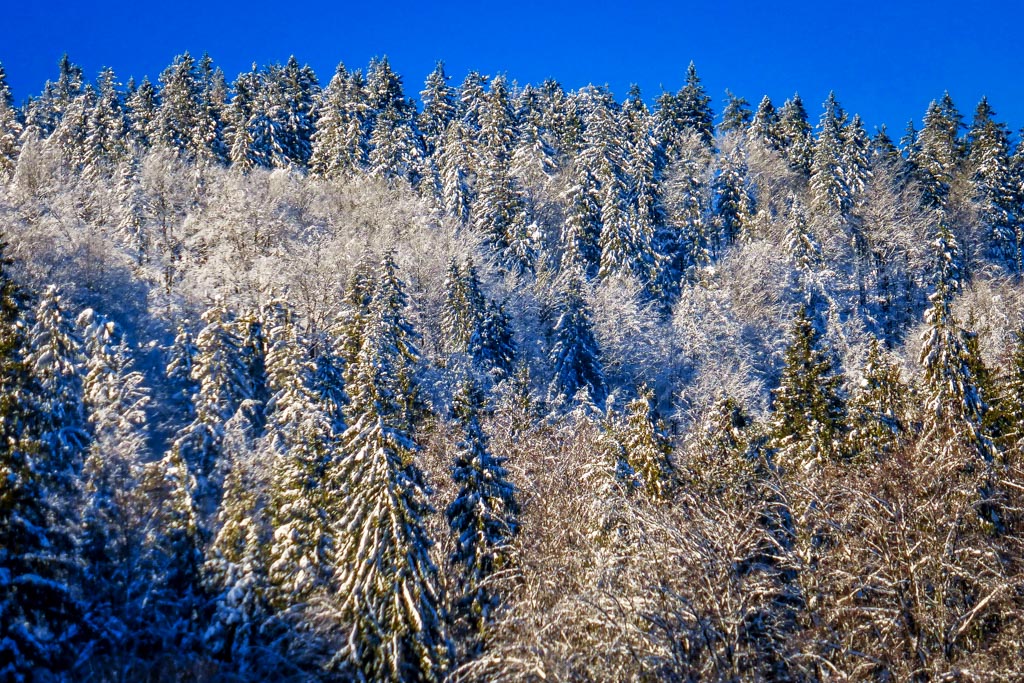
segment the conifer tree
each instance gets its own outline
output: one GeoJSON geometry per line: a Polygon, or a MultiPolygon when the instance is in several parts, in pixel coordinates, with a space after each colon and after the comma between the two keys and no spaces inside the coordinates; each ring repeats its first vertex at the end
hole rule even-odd
{"type": "Polygon", "coordinates": [[[808,114],[798,93],[785,102],[778,112],[778,135],[781,143],[781,147],[792,168],[806,175],[812,173],[812,163],[815,152],[815,145],[811,133],[811,126],[808,121],[808,114]]]}
{"type": "Polygon", "coordinates": [[[497,381],[511,376],[516,355],[516,346],[513,334],[511,318],[504,306],[493,301],[488,304],[486,312],[468,344],[468,350],[477,367],[487,373],[497,381]]]}
{"type": "Polygon", "coordinates": [[[152,140],[154,144],[160,144],[180,155],[192,158],[196,153],[193,136],[198,126],[200,99],[200,87],[194,59],[187,52],[175,58],[174,63],[161,74],[160,79],[162,86],[160,94],[160,104],[153,122],[152,140]]]}
{"type": "Polygon", "coordinates": [[[92,603],[109,612],[113,620],[112,629],[126,628],[124,622],[135,608],[126,597],[143,591],[140,582],[142,536],[138,521],[144,513],[146,501],[138,492],[144,460],[147,454],[146,409],[151,397],[143,384],[143,375],[135,369],[130,349],[118,326],[87,308],[78,317],[77,324],[83,335],[88,356],[84,381],[84,399],[94,437],[84,465],[83,557],[88,565],[88,582],[92,603]]]}
{"type": "Polygon", "coordinates": [[[761,100],[750,122],[748,137],[753,142],[759,143],[768,149],[782,149],[783,140],[780,136],[780,127],[779,114],[767,94],[761,100]]]}
{"type": "Polygon", "coordinates": [[[404,368],[415,351],[411,344],[411,329],[401,313],[405,297],[397,283],[390,254],[384,258],[362,343],[347,384],[350,400],[346,414],[349,426],[342,438],[342,456],[337,469],[338,488],[346,494],[334,523],[337,545],[333,563],[339,569],[334,582],[342,617],[350,631],[336,660],[347,662],[356,677],[377,680],[440,681],[452,657],[434,567],[427,553],[431,544],[423,524],[423,517],[428,511],[422,474],[411,459],[418,447],[413,438],[406,397],[410,389],[404,368]]]}
{"type": "Polygon", "coordinates": [[[937,261],[935,289],[930,296],[931,306],[926,314],[927,329],[923,334],[919,362],[924,370],[922,393],[922,435],[919,448],[935,448],[940,461],[957,463],[961,468],[972,469],[977,461],[992,462],[997,452],[985,424],[988,407],[980,391],[971,352],[972,342],[970,332],[962,328],[952,314],[952,300],[961,287],[958,244],[941,218],[934,247],[937,261]]]}
{"type": "Polygon", "coordinates": [[[705,144],[709,146],[713,145],[714,125],[714,118],[710,104],[711,100],[698,77],[694,63],[692,61],[688,66],[685,86],[677,94],[678,115],[683,128],[697,133],[705,144]]]}
{"type": "Polygon", "coordinates": [[[671,461],[672,447],[664,425],[656,414],[654,404],[654,392],[645,386],[640,388],[640,395],[626,405],[626,415],[622,442],[626,459],[632,471],[638,475],[647,494],[653,500],[666,500],[669,495],[670,481],[672,470],[671,461]]]}
{"type": "MultiPolygon", "coordinates": [[[[35,314],[35,321],[29,332],[29,352],[26,360],[40,387],[38,412],[41,420],[41,439],[51,456],[50,471],[59,485],[68,495],[75,491],[91,436],[85,410],[82,371],[85,359],[81,340],[65,307],[63,297],[58,288],[50,286],[42,293],[35,314]]],[[[64,500],[65,506],[72,501],[64,500]]]]}
{"type": "Polygon", "coordinates": [[[1009,150],[1009,137],[1005,125],[994,120],[995,113],[984,97],[976,109],[974,121],[968,135],[969,152],[967,163],[971,171],[974,188],[974,197],[979,209],[990,252],[1012,272],[1022,272],[1022,236],[1016,215],[1022,212],[1017,205],[1010,165],[1009,150]]]}
{"type": "Polygon", "coordinates": [[[248,463],[240,458],[233,463],[225,483],[225,491],[218,514],[217,530],[202,566],[203,589],[211,598],[213,608],[202,636],[204,647],[220,660],[231,662],[238,675],[245,676],[254,665],[264,619],[269,611],[267,603],[268,584],[265,553],[267,542],[259,482],[248,463]]]}
{"type": "Polygon", "coordinates": [[[448,84],[449,77],[445,71],[443,62],[439,61],[427,79],[421,95],[423,106],[418,122],[418,126],[424,137],[427,156],[433,155],[437,149],[448,125],[454,118],[456,114],[455,92],[448,84]]]}
{"type": "Polygon", "coordinates": [[[52,487],[54,471],[64,471],[68,465],[60,454],[52,452],[40,437],[47,429],[39,412],[39,387],[26,358],[27,346],[23,317],[25,297],[8,273],[12,262],[5,256],[6,243],[0,242],[0,415],[0,478],[4,483],[0,490],[0,614],[0,679],[25,682],[67,667],[73,660],[75,641],[84,607],[77,592],[79,576],[73,519],[67,517],[68,492],[65,486],[52,487]]]}
{"type": "Polygon", "coordinates": [[[441,204],[444,212],[463,223],[469,221],[473,196],[471,188],[471,175],[470,168],[472,164],[471,137],[470,129],[460,120],[455,120],[448,125],[436,153],[436,161],[439,177],[441,204]]]}
{"type": "Polygon", "coordinates": [[[553,374],[548,389],[548,401],[557,405],[564,405],[575,399],[581,392],[589,395],[591,402],[600,407],[608,395],[598,346],[593,334],[589,309],[584,298],[583,285],[578,274],[570,272],[565,275],[559,294],[560,314],[554,328],[554,342],[550,352],[553,374]]]}
{"type": "Polygon", "coordinates": [[[576,161],[571,166],[568,173],[568,186],[563,196],[567,211],[561,235],[562,253],[562,269],[574,269],[588,278],[595,277],[600,257],[599,239],[601,232],[600,198],[598,191],[598,182],[592,171],[581,161],[576,161]]]}
{"type": "Polygon", "coordinates": [[[886,357],[877,339],[872,339],[869,346],[868,356],[859,381],[854,388],[850,399],[849,410],[850,430],[848,434],[850,457],[862,459],[881,459],[893,455],[908,438],[909,425],[907,420],[908,402],[908,389],[902,381],[898,367],[886,357]]]}
{"type": "Polygon", "coordinates": [[[719,225],[719,239],[722,246],[729,246],[738,240],[752,221],[753,215],[753,200],[747,185],[748,170],[743,157],[743,149],[737,148],[728,153],[722,152],[719,157],[720,168],[714,182],[715,200],[715,209],[719,225]]]}
{"type": "Polygon", "coordinates": [[[770,432],[770,444],[776,451],[781,462],[803,465],[841,456],[844,427],[844,408],[839,384],[840,379],[834,370],[828,349],[822,348],[817,328],[805,309],[801,307],[795,316],[789,345],[785,354],[785,363],[778,388],[774,391],[770,432]]]}
{"type": "Polygon", "coordinates": [[[750,110],[750,103],[744,98],[736,96],[730,91],[726,89],[727,103],[722,113],[722,122],[719,127],[720,131],[726,134],[734,132],[742,133],[747,130],[751,123],[753,116],[750,110]]]}
{"type": "Polygon", "coordinates": [[[460,438],[457,442],[452,476],[459,489],[455,499],[447,508],[446,515],[456,544],[450,559],[458,568],[458,609],[478,632],[490,618],[492,610],[499,604],[499,597],[487,584],[491,575],[505,567],[511,558],[511,540],[518,530],[518,508],[514,487],[509,481],[503,458],[493,456],[489,451],[488,440],[479,422],[479,416],[484,404],[483,394],[472,378],[465,378],[454,399],[453,414],[460,431],[460,438]]]}
{"type": "Polygon", "coordinates": [[[13,98],[6,80],[6,74],[2,64],[0,64],[0,182],[4,182],[13,178],[19,149],[19,141],[23,128],[13,103],[13,98]]]}
{"type": "Polygon", "coordinates": [[[810,187],[812,196],[812,208],[824,216],[838,216],[844,220],[847,216],[852,204],[851,189],[845,172],[843,138],[843,132],[846,117],[835,98],[834,93],[830,93],[818,126],[819,132],[815,143],[811,171],[810,187]]]}
{"type": "Polygon", "coordinates": [[[936,208],[945,207],[953,178],[958,162],[958,140],[959,118],[952,122],[947,108],[934,101],[929,106],[924,119],[924,124],[910,152],[910,158],[923,191],[925,202],[930,206],[936,208]]]}
{"type": "Polygon", "coordinates": [[[320,94],[315,130],[312,136],[312,156],[310,162],[311,171],[316,175],[326,178],[339,178],[352,176],[364,166],[367,152],[363,126],[363,107],[361,85],[358,73],[352,75],[339,63],[335,74],[325,90],[320,94]]]}
{"type": "Polygon", "coordinates": [[[137,150],[144,150],[150,147],[156,138],[156,124],[158,107],[156,90],[148,78],[144,78],[142,82],[132,91],[130,87],[125,100],[125,113],[127,121],[128,139],[137,150]]]}
{"type": "Polygon", "coordinates": [[[205,326],[196,338],[196,354],[193,360],[191,378],[198,386],[193,395],[193,421],[182,430],[173,443],[172,450],[177,454],[167,465],[175,471],[184,466],[190,477],[195,477],[196,487],[190,494],[196,501],[201,518],[213,513],[219,498],[223,474],[221,452],[225,426],[246,400],[251,398],[253,389],[250,371],[243,359],[243,340],[238,337],[228,313],[222,303],[216,301],[203,315],[205,326]]]}

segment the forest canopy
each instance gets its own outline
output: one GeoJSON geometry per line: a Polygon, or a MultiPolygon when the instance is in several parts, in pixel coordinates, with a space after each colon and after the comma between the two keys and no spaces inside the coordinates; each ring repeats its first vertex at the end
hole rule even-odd
{"type": "Polygon", "coordinates": [[[40,93],[17,105],[0,70],[0,680],[151,681],[610,681],[1014,681],[1024,658],[1024,152],[985,98],[966,118],[946,92],[897,137],[844,110],[835,93],[812,115],[800,97],[753,104],[731,92],[718,113],[691,63],[682,89],[647,100],[635,86],[622,100],[603,86],[568,91],[553,80],[530,86],[472,71],[457,86],[439,62],[415,98],[385,57],[357,70],[340,65],[326,84],[294,58],[227,78],[209,57],[184,54],[153,80],[120,82],[109,68],[90,81],[66,55],[40,93]]]}

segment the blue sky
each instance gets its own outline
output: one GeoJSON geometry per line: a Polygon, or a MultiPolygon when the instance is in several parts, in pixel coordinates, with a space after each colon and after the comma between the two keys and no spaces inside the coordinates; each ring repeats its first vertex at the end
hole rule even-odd
{"type": "Polygon", "coordinates": [[[56,62],[65,50],[93,78],[102,66],[112,66],[122,79],[147,74],[154,78],[181,51],[209,52],[231,80],[251,64],[286,60],[291,53],[312,66],[325,84],[338,61],[362,68],[372,56],[386,54],[405,81],[407,93],[416,93],[436,60],[443,59],[456,85],[469,69],[505,74],[523,84],[553,77],[572,89],[591,83],[608,84],[621,99],[634,81],[651,100],[663,89],[678,90],[692,59],[720,114],[726,87],[755,104],[766,93],[778,104],[799,90],[814,121],[830,88],[847,110],[861,113],[870,128],[886,122],[893,133],[901,132],[909,118],[919,122],[929,101],[948,89],[968,121],[983,93],[1012,130],[1024,127],[1024,50],[1020,48],[1024,3],[937,0],[872,4],[750,1],[659,2],[472,2],[461,0],[434,4],[421,1],[294,3],[253,0],[247,3],[177,2],[24,2],[3,9],[8,25],[0,42],[0,57],[19,102],[56,74],[56,62]]]}

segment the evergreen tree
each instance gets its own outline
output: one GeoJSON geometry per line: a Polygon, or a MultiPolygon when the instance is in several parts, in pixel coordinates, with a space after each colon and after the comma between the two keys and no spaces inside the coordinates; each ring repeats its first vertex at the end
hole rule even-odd
{"type": "Polygon", "coordinates": [[[603,404],[607,395],[607,390],[598,346],[593,334],[589,309],[584,298],[583,285],[578,275],[570,272],[565,275],[559,294],[560,314],[553,331],[554,341],[550,352],[553,374],[548,389],[548,401],[557,405],[563,405],[575,399],[582,392],[587,394],[597,407],[603,404]]]}
{"type": "Polygon", "coordinates": [[[326,178],[339,178],[352,176],[364,167],[367,151],[363,128],[363,107],[360,78],[358,74],[351,74],[339,63],[335,74],[325,90],[321,93],[315,129],[312,138],[312,156],[310,162],[311,171],[316,175],[326,178]]]}
{"type": "Polygon", "coordinates": [[[908,389],[902,382],[898,367],[886,357],[877,339],[871,339],[866,364],[850,399],[849,412],[850,430],[848,436],[850,457],[865,459],[882,459],[895,454],[908,437],[909,426],[907,418],[908,402],[908,389]]]}
{"type": "Polygon", "coordinates": [[[264,636],[261,632],[268,609],[267,601],[268,583],[264,550],[267,544],[258,478],[244,460],[240,459],[233,463],[225,483],[224,496],[218,513],[217,530],[202,568],[204,592],[212,597],[213,609],[202,637],[206,649],[219,659],[233,664],[233,670],[244,677],[257,665],[257,646],[264,636]]]}
{"type": "Polygon", "coordinates": [[[0,64],[0,182],[6,182],[13,178],[19,149],[19,141],[23,128],[13,103],[13,98],[6,80],[6,74],[2,64],[0,64]]]}
{"type": "Polygon", "coordinates": [[[940,208],[945,206],[958,162],[958,143],[957,136],[960,120],[950,121],[950,114],[945,107],[934,101],[930,104],[924,119],[924,126],[917,137],[915,145],[911,148],[910,158],[923,191],[926,204],[932,207],[940,208]]]}
{"type": "Polygon", "coordinates": [[[149,148],[157,137],[156,132],[158,106],[156,89],[148,79],[144,78],[141,84],[135,89],[129,88],[129,93],[125,100],[125,112],[127,121],[128,139],[137,150],[143,150],[149,148]]]}
{"type": "Polygon", "coordinates": [[[128,604],[127,596],[144,591],[139,585],[140,551],[143,540],[138,523],[146,502],[138,493],[144,459],[147,455],[146,410],[150,397],[140,372],[136,371],[130,349],[118,327],[89,308],[78,316],[77,325],[82,331],[88,356],[84,381],[84,399],[94,438],[84,464],[83,556],[89,567],[88,580],[92,602],[109,611],[113,620],[109,627],[115,631],[126,628],[124,621],[134,607],[128,604]]]}
{"type": "Polygon", "coordinates": [[[672,447],[664,425],[655,412],[653,391],[644,385],[637,398],[627,404],[622,445],[624,449],[626,459],[632,471],[638,475],[647,494],[652,500],[668,500],[672,469],[671,462],[672,447]]]}
{"type": "MultiPolygon", "coordinates": [[[[223,305],[217,302],[202,315],[205,326],[196,338],[196,354],[193,360],[191,379],[199,385],[193,396],[194,419],[175,439],[172,449],[176,455],[166,465],[175,471],[185,466],[188,475],[196,479],[196,489],[188,492],[196,501],[201,518],[213,513],[219,499],[223,474],[221,452],[225,425],[252,394],[252,380],[249,369],[243,359],[243,340],[239,338],[223,305]]],[[[184,487],[184,473],[179,473],[177,486],[184,487]]]]}
{"type": "Polygon", "coordinates": [[[715,211],[719,225],[721,246],[729,246],[739,239],[753,219],[753,200],[747,185],[747,169],[742,148],[737,148],[728,153],[719,154],[720,167],[714,183],[715,201],[715,211]]]}
{"type": "Polygon", "coordinates": [[[722,121],[719,127],[720,131],[725,134],[736,132],[741,133],[746,131],[751,124],[753,116],[750,110],[750,103],[744,98],[736,96],[730,91],[726,89],[727,103],[722,113],[722,121]]]}
{"type": "Polygon", "coordinates": [[[804,465],[814,462],[819,462],[842,455],[842,440],[844,429],[844,408],[839,386],[841,378],[835,373],[829,351],[821,346],[817,329],[805,309],[801,306],[794,319],[790,342],[785,354],[785,363],[779,385],[773,394],[772,416],[770,426],[770,444],[775,449],[781,462],[804,465]]]}
{"type": "Polygon", "coordinates": [[[388,282],[395,282],[393,260],[385,256],[364,337],[347,385],[350,399],[346,414],[349,426],[342,438],[342,456],[337,469],[337,485],[345,497],[334,520],[337,547],[333,564],[340,569],[334,581],[342,620],[351,629],[336,659],[354,668],[353,676],[375,680],[440,680],[449,664],[452,649],[445,630],[435,568],[428,555],[430,544],[422,519],[429,510],[422,475],[410,457],[419,448],[413,438],[405,399],[410,389],[405,368],[414,349],[410,343],[411,330],[400,313],[405,294],[388,282]]]}
{"type": "Polygon", "coordinates": [[[436,163],[438,171],[441,197],[440,202],[445,213],[463,223],[469,222],[473,197],[471,187],[471,175],[470,168],[472,164],[471,135],[470,129],[460,120],[455,120],[448,125],[436,153],[436,163]]]}
{"type": "Polygon", "coordinates": [[[793,98],[787,100],[779,110],[778,129],[778,135],[781,142],[781,147],[792,168],[806,175],[812,173],[812,164],[815,153],[815,145],[811,133],[811,127],[808,121],[808,115],[799,94],[794,94],[793,98]]]}
{"type": "Polygon", "coordinates": [[[469,341],[468,350],[477,367],[487,373],[497,381],[511,376],[516,355],[516,345],[514,339],[511,318],[503,305],[491,301],[476,331],[469,341]]]}
{"type": "Polygon", "coordinates": [[[7,244],[0,242],[0,415],[0,482],[0,614],[0,678],[13,681],[31,681],[50,672],[60,671],[72,663],[84,607],[77,592],[79,576],[73,519],[68,518],[66,486],[53,487],[53,471],[62,471],[68,466],[61,454],[52,452],[41,437],[45,430],[37,396],[41,390],[26,358],[27,346],[23,317],[25,298],[8,273],[12,262],[3,254],[7,244]]]}
{"type": "Polygon", "coordinates": [[[562,252],[561,261],[563,270],[573,269],[589,278],[596,276],[600,255],[599,239],[601,232],[601,221],[599,188],[598,181],[589,167],[580,159],[571,164],[568,174],[567,188],[563,196],[566,206],[566,214],[561,236],[562,252]]]}
{"type": "Polygon", "coordinates": [[[960,327],[951,310],[953,298],[961,286],[958,246],[943,219],[939,226],[935,247],[937,262],[935,290],[930,296],[931,306],[926,314],[927,329],[923,334],[919,361],[924,370],[922,393],[922,435],[919,448],[936,448],[939,462],[953,462],[966,469],[973,469],[977,457],[986,462],[992,462],[997,451],[985,425],[988,407],[980,391],[975,371],[976,359],[972,357],[972,333],[960,327]]]}
{"type": "Polygon", "coordinates": [[[756,111],[750,122],[748,137],[751,141],[759,143],[768,149],[782,149],[783,140],[780,136],[780,124],[778,112],[769,98],[765,95],[760,102],[756,111]]]}
{"type": "MultiPolygon", "coordinates": [[[[85,410],[82,371],[85,361],[82,344],[73,321],[66,311],[63,297],[57,287],[50,286],[43,292],[35,312],[35,321],[29,332],[29,352],[26,360],[40,387],[38,410],[42,426],[41,440],[51,455],[50,470],[60,489],[70,496],[75,491],[91,436],[85,410]]],[[[63,504],[67,505],[72,502],[66,499],[63,504]]]]}
{"type": "Polygon", "coordinates": [[[199,123],[200,95],[200,85],[194,59],[187,52],[175,58],[174,63],[161,74],[160,79],[162,86],[160,94],[160,104],[153,122],[152,143],[162,145],[178,154],[193,159],[197,152],[193,137],[199,123]]]}
{"type": "Polygon", "coordinates": [[[967,164],[971,171],[974,188],[974,199],[978,207],[990,253],[1010,270],[1017,273],[1022,272],[1022,237],[1016,216],[1021,210],[1017,205],[1010,164],[1009,149],[1009,136],[1005,126],[994,120],[994,112],[984,97],[976,109],[974,121],[968,135],[969,152],[967,164]]]}
{"type": "Polygon", "coordinates": [[[453,259],[450,263],[445,283],[445,306],[442,312],[441,323],[442,332],[452,352],[463,353],[469,349],[470,341],[479,331],[486,313],[486,301],[481,289],[478,275],[471,259],[466,261],[461,268],[453,259]]]}
{"type": "Polygon", "coordinates": [[[438,62],[435,68],[427,78],[421,97],[423,108],[418,121],[418,126],[424,137],[427,156],[433,155],[439,146],[448,125],[454,118],[456,114],[455,92],[448,84],[449,77],[445,72],[443,62],[438,62]]]}
{"type": "Polygon", "coordinates": [[[703,142],[709,146],[713,145],[714,125],[714,119],[712,110],[710,105],[711,99],[707,94],[697,74],[695,66],[692,61],[687,68],[686,84],[680,91],[678,95],[679,112],[684,128],[697,132],[703,142]]]}
{"type": "Polygon", "coordinates": [[[811,169],[810,187],[812,196],[812,208],[824,216],[837,216],[843,220],[847,217],[852,204],[852,192],[846,172],[844,161],[843,133],[846,117],[835,98],[834,93],[830,94],[818,126],[819,132],[815,145],[811,169]]]}
{"type": "Polygon", "coordinates": [[[484,403],[483,393],[470,377],[462,382],[454,400],[453,414],[460,431],[460,439],[457,443],[452,476],[459,489],[455,499],[447,508],[446,515],[456,544],[450,559],[458,568],[458,607],[463,615],[478,632],[490,618],[492,610],[499,604],[499,598],[487,584],[491,575],[505,567],[510,560],[512,538],[518,530],[518,505],[515,498],[515,489],[508,479],[508,473],[503,466],[505,459],[492,456],[489,450],[488,441],[478,420],[484,403]]]}

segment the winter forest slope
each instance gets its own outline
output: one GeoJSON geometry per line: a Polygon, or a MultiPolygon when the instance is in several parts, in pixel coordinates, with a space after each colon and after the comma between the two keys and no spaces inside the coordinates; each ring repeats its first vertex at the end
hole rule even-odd
{"type": "Polygon", "coordinates": [[[1024,153],[984,99],[968,123],[945,94],[895,143],[883,129],[872,135],[830,95],[814,126],[800,97],[753,106],[733,95],[717,120],[693,65],[680,92],[660,94],[652,111],[635,89],[622,101],[601,87],[566,92],[555,82],[523,86],[472,72],[455,88],[439,64],[415,104],[385,59],[352,72],[341,65],[326,86],[295,60],[242,73],[230,86],[210,60],[184,54],[153,82],[120,84],[109,69],[90,84],[66,57],[41,94],[16,107],[0,74],[0,530],[0,680],[509,680],[1018,680],[1024,644],[1024,153]]]}

